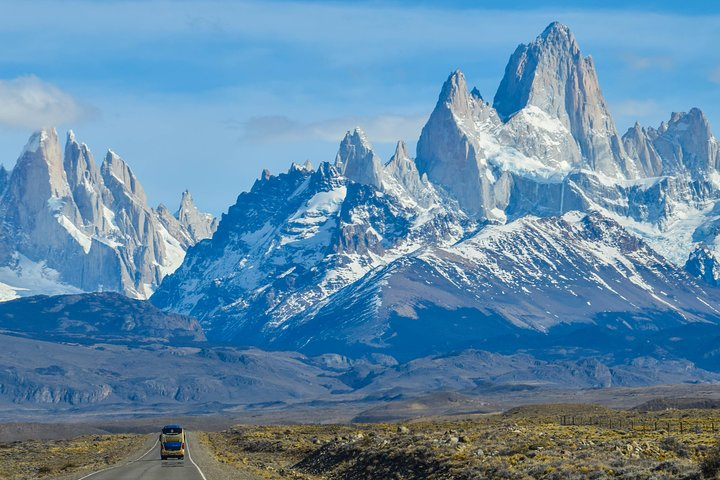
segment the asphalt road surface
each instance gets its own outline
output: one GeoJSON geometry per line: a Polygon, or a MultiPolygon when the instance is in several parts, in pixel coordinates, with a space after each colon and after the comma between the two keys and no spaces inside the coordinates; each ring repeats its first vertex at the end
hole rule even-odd
{"type": "Polygon", "coordinates": [[[78,480],[160,480],[170,478],[174,480],[208,480],[205,475],[195,463],[192,458],[192,453],[198,443],[193,434],[188,434],[186,438],[186,451],[184,460],[169,460],[161,461],[160,456],[159,445],[157,441],[142,455],[122,464],[85,475],[78,480]]]}

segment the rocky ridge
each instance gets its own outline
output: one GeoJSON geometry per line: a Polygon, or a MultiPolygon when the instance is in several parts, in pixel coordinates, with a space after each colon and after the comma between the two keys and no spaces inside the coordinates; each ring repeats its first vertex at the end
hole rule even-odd
{"type": "Polygon", "coordinates": [[[140,182],[125,161],[114,152],[109,150],[99,168],[88,146],[77,141],[73,132],[69,132],[63,150],[55,129],[45,129],[33,134],[10,174],[0,174],[0,230],[0,300],[41,293],[69,293],[104,290],[117,291],[136,298],[148,298],[165,275],[175,270],[181,262],[188,247],[211,235],[216,225],[214,218],[197,210],[188,192],[183,195],[181,207],[176,216],[166,214],[163,207],[156,210],[148,206],[146,195],[140,182]]]}

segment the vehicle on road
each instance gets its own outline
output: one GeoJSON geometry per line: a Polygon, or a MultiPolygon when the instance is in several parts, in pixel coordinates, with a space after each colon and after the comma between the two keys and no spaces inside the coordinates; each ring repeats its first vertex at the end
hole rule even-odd
{"type": "Polygon", "coordinates": [[[159,438],[161,459],[166,460],[170,458],[175,458],[183,460],[185,455],[185,433],[183,428],[177,425],[168,425],[163,427],[159,438]]]}

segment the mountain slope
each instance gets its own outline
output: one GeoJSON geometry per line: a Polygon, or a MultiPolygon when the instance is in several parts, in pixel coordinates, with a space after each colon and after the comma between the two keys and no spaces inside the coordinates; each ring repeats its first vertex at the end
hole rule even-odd
{"type": "Polygon", "coordinates": [[[540,219],[529,217],[501,226],[486,227],[477,234],[451,246],[426,248],[376,271],[332,296],[315,308],[289,321],[280,329],[265,326],[265,345],[317,353],[331,345],[340,351],[381,351],[402,359],[491,344],[497,349],[497,340],[511,335],[532,336],[551,334],[565,327],[581,328],[583,324],[631,331],[655,330],[693,323],[715,325],[720,316],[720,290],[696,284],[685,272],[659,256],[645,243],[624,231],[618,224],[596,213],[583,215],[573,211],[559,218],[540,219]]]}

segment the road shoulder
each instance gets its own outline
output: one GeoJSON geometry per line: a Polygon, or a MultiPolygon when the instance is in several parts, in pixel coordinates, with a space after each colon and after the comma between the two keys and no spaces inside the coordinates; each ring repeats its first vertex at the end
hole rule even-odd
{"type": "MultiPolygon", "coordinates": [[[[54,480],[79,480],[95,472],[106,469],[115,468],[136,460],[143,456],[154,447],[158,436],[151,434],[144,436],[146,437],[142,445],[134,449],[131,453],[121,460],[113,464],[101,466],[97,465],[87,467],[66,475],[54,477],[45,477],[54,480]]],[[[92,476],[88,479],[91,480],[92,476]]]]}
{"type": "Polygon", "coordinates": [[[191,445],[190,456],[206,476],[208,480],[257,480],[263,478],[248,471],[244,471],[218,461],[211,453],[206,440],[204,432],[192,432],[188,431],[189,443],[191,445]]]}

